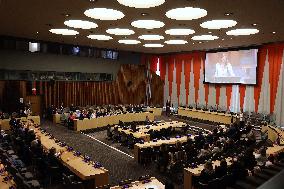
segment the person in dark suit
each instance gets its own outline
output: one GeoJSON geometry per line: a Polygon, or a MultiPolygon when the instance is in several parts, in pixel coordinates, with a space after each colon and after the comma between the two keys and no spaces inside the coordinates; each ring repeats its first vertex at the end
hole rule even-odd
{"type": "Polygon", "coordinates": [[[202,132],[199,132],[197,136],[195,136],[195,141],[196,147],[200,149],[201,148],[202,148],[205,143],[205,137],[204,137],[202,132]]]}
{"type": "Polygon", "coordinates": [[[166,115],[169,116],[170,115],[170,111],[171,103],[169,100],[167,100],[166,105],[166,115]]]}
{"type": "Polygon", "coordinates": [[[17,121],[14,115],[12,115],[11,120],[10,118],[9,124],[11,127],[11,129],[15,131],[16,129],[17,131],[18,126],[17,121]]]}
{"type": "Polygon", "coordinates": [[[229,170],[233,175],[236,180],[238,179],[242,179],[246,177],[248,175],[248,171],[246,170],[244,161],[242,157],[243,155],[241,154],[239,155],[233,159],[233,162],[230,167],[229,170]]]}
{"type": "Polygon", "coordinates": [[[165,144],[162,144],[159,151],[158,158],[158,169],[162,172],[164,172],[166,169],[169,163],[169,152],[168,154],[167,148],[165,144]]]}
{"type": "Polygon", "coordinates": [[[214,174],[214,172],[212,162],[209,161],[204,164],[204,168],[201,172],[200,177],[200,181],[203,183],[208,183],[212,178],[213,180],[214,174]]]}
{"type": "Polygon", "coordinates": [[[220,166],[216,167],[215,170],[215,176],[218,178],[220,178],[226,175],[228,170],[227,163],[225,159],[222,159],[220,163],[220,166]]]}
{"type": "Polygon", "coordinates": [[[52,167],[57,167],[59,164],[58,160],[55,155],[56,154],[56,150],[55,148],[51,148],[48,153],[47,156],[47,161],[49,166],[52,167]]]}
{"type": "Polygon", "coordinates": [[[70,110],[71,112],[75,112],[76,111],[76,107],[72,104],[70,106],[70,110]]]}

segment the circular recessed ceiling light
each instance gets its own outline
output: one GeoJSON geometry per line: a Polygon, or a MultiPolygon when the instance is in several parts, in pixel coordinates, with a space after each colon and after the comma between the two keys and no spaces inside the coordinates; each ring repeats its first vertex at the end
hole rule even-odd
{"type": "Polygon", "coordinates": [[[228,16],[230,16],[234,14],[232,13],[226,13],[223,15],[228,16]]]}
{"type": "Polygon", "coordinates": [[[199,25],[203,28],[212,29],[216,29],[227,28],[235,26],[237,23],[236,21],[232,20],[213,20],[204,22],[203,23],[199,25]]]}
{"type": "Polygon", "coordinates": [[[159,40],[164,39],[164,37],[159,35],[142,35],[138,37],[139,39],[148,40],[159,40]]]}
{"type": "Polygon", "coordinates": [[[104,35],[88,35],[87,37],[91,39],[100,40],[105,40],[103,41],[114,39],[110,36],[104,35]]]}
{"type": "Polygon", "coordinates": [[[64,22],[65,25],[69,27],[84,29],[89,29],[96,28],[99,26],[96,23],[87,21],[79,20],[68,20],[64,22]]]}
{"type": "Polygon", "coordinates": [[[164,0],[116,0],[121,4],[129,7],[140,8],[149,8],[158,6],[164,3],[166,1],[164,0]]]}
{"type": "Polygon", "coordinates": [[[157,48],[162,47],[165,45],[161,44],[145,44],[142,46],[149,48],[157,48]]]}
{"type": "Polygon", "coordinates": [[[214,40],[220,38],[218,36],[208,35],[197,35],[199,36],[194,36],[193,35],[192,40],[203,40],[201,41],[206,40],[214,40]]]}
{"type": "Polygon", "coordinates": [[[194,34],[195,32],[194,30],[190,29],[180,28],[176,28],[178,29],[169,29],[165,31],[166,34],[173,35],[187,35],[194,34]]]}
{"type": "Polygon", "coordinates": [[[167,44],[187,44],[188,42],[184,40],[169,40],[164,42],[167,44]]]}
{"type": "Polygon", "coordinates": [[[182,8],[178,8],[172,9],[166,12],[166,16],[171,19],[180,20],[190,20],[197,19],[203,17],[207,15],[207,11],[205,9],[190,7],[186,7],[182,8]]]}
{"type": "Polygon", "coordinates": [[[136,40],[124,39],[126,40],[119,40],[118,43],[125,44],[131,44],[129,45],[133,44],[137,44],[142,43],[140,41],[136,40]]]}
{"type": "Polygon", "coordinates": [[[112,29],[107,29],[106,32],[110,34],[117,35],[131,35],[135,33],[133,30],[120,28],[114,28],[112,29]]]}
{"type": "Polygon", "coordinates": [[[94,19],[105,20],[118,20],[124,17],[125,15],[120,11],[112,9],[104,8],[92,8],[94,9],[89,9],[84,12],[84,14],[88,17],[90,17],[94,19]]]}
{"type": "Polygon", "coordinates": [[[250,35],[258,33],[260,31],[257,29],[234,29],[236,30],[231,30],[225,33],[228,35],[232,35],[236,36],[243,35],[250,35]]]}
{"type": "Polygon", "coordinates": [[[134,21],[130,24],[134,27],[138,28],[151,29],[160,28],[164,26],[165,24],[163,22],[155,20],[137,20],[135,21],[134,21]]]}
{"type": "Polygon", "coordinates": [[[49,31],[52,33],[62,35],[76,35],[80,33],[74,30],[68,29],[50,29],[49,31]]]}

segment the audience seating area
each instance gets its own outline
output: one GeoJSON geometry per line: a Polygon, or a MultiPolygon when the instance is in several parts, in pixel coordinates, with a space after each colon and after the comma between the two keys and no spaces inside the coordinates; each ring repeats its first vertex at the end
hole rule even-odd
{"type": "MultiPolygon", "coordinates": [[[[166,183],[166,188],[173,188],[172,183],[183,183],[184,189],[196,188],[201,189],[227,189],[245,189],[256,188],[284,169],[284,148],[281,144],[282,130],[268,124],[266,117],[255,115],[245,115],[245,122],[238,121],[238,116],[200,110],[185,109],[186,114],[169,115],[170,121],[156,120],[157,115],[161,112],[153,114],[153,109],[148,112],[134,112],[130,111],[122,113],[89,118],[79,116],[79,119],[74,119],[74,128],[81,124],[80,130],[85,130],[84,134],[106,131],[106,138],[114,144],[119,142],[123,148],[127,148],[132,150],[135,162],[144,167],[154,167],[161,174],[170,179],[170,183],[166,183]],[[216,122],[211,119],[204,119],[204,117],[216,116],[216,122]],[[208,125],[212,123],[210,129],[203,128],[202,124],[208,125]],[[86,121],[93,122],[88,127],[86,121]],[[199,126],[194,125],[199,122],[199,126]]],[[[130,179],[121,181],[118,185],[112,187],[109,183],[109,171],[104,168],[100,162],[92,161],[90,157],[73,148],[39,127],[40,121],[37,117],[17,119],[13,117],[9,121],[10,132],[2,130],[0,140],[1,176],[3,188],[49,188],[60,183],[63,187],[88,189],[95,188],[102,189],[137,188],[154,186],[160,189],[164,189],[165,185],[155,178],[147,175],[136,181],[130,179]]]]}

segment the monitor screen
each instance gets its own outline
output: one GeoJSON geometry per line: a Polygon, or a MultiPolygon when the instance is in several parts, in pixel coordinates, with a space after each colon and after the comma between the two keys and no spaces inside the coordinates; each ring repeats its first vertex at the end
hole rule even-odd
{"type": "Polygon", "coordinates": [[[256,84],[256,80],[257,56],[258,49],[252,49],[248,50],[229,51],[225,52],[207,53],[205,63],[205,82],[210,83],[225,83],[248,84],[256,84]]]}

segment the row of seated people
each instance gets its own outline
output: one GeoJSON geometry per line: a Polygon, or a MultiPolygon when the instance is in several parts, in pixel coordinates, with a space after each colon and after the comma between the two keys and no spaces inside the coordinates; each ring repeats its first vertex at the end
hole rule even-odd
{"type": "Polygon", "coordinates": [[[13,117],[16,118],[27,117],[31,115],[32,115],[32,113],[30,109],[25,109],[23,110],[22,110],[18,112],[14,112],[10,114],[8,113],[6,113],[0,110],[0,119],[9,119],[13,117]]]}
{"type": "Polygon", "coordinates": [[[203,163],[209,159],[217,159],[223,156],[228,157],[235,155],[239,152],[243,152],[247,146],[255,146],[255,138],[251,136],[252,130],[250,126],[248,126],[242,130],[235,130],[236,125],[232,125],[231,127],[224,132],[223,128],[215,129],[210,133],[205,135],[201,132],[195,136],[194,140],[188,138],[187,142],[183,143],[178,142],[178,143],[174,145],[170,145],[164,144],[160,147],[148,148],[144,149],[141,153],[143,163],[147,162],[156,161],[158,169],[162,172],[167,172],[173,174],[173,176],[177,175],[177,172],[182,170],[183,167],[189,167],[193,165],[197,165],[203,163]],[[239,140],[242,133],[247,135],[246,140],[239,140]]]}
{"type": "MultiPolygon", "coordinates": [[[[53,188],[54,184],[63,183],[67,188],[74,189],[79,189],[84,188],[84,182],[83,182],[69,171],[68,169],[61,164],[57,157],[58,155],[53,147],[46,153],[43,149],[41,142],[36,136],[33,130],[28,127],[35,125],[32,123],[28,124],[20,122],[16,122],[12,127],[12,134],[10,135],[3,133],[0,138],[3,139],[1,143],[7,144],[11,143],[13,144],[10,148],[14,150],[20,158],[22,160],[22,164],[25,164],[28,168],[32,170],[35,177],[39,180],[38,183],[40,183],[44,186],[53,188]]],[[[16,179],[16,182],[22,184],[20,181],[26,179],[24,178],[20,177],[16,179]]],[[[110,188],[110,185],[106,185],[98,188],[110,188]]],[[[127,183],[125,182],[118,184],[120,185],[124,185],[127,183]]],[[[9,148],[4,148],[6,152],[9,148]]],[[[37,186],[35,187],[32,188],[38,188],[37,186]]],[[[139,122],[136,123],[139,124],[139,122]]]]}
{"type": "Polygon", "coordinates": [[[223,106],[215,105],[210,105],[212,106],[197,103],[195,104],[191,104],[187,106],[182,106],[180,107],[192,109],[202,110],[215,112],[226,113],[231,113],[230,110],[223,106]]]}
{"type": "Polygon", "coordinates": [[[79,118],[81,117],[81,113],[85,118],[93,118],[110,115],[126,112],[141,112],[146,110],[147,106],[141,105],[115,105],[95,106],[91,106],[81,107],[75,106],[72,104],[68,107],[64,107],[63,102],[59,108],[57,108],[53,105],[47,108],[46,113],[48,118],[52,119],[52,115],[58,113],[58,114],[71,113],[76,113],[76,117],[79,118]]]}
{"type": "Polygon", "coordinates": [[[120,142],[122,145],[127,146],[132,149],[135,143],[141,142],[141,140],[134,137],[132,133],[131,133],[128,135],[123,132],[119,132],[119,128],[123,128],[121,129],[126,130],[128,129],[132,131],[133,132],[138,132],[139,130],[136,125],[152,124],[147,116],[145,121],[141,121],[125,122],[119,121],[119,123],[117,126],[113,126],[107,125],[107,129],[106,127],[107,133],[107,138],[108,140],[112,140],[114,142],[120,142]]]}
{"type": "Polygon", "coordinates": [[[1,135],[1,142],[2,158],[7,161],[10,166],[8,169],[15,178],[15,181],[19,189],[20,188],[41,188],[42,186],[49,187],[55,184],[58,184],[58,182],[67,184],[74,188],[71,183],[76,184],[76,186],[80,187],[79,179],[74,176],[69,170],[61,164],[57,157],[56,151],[53,147],[48,151],[44,151],[40,140],[36,136],[33,130],[28,127],[35,125],[31,122],[24,123],[18,121],[11,125],[11,134],[3,133],[1,135]]]}
{"type": "Polygon", "coordinates": [[[271,155],[267,157],[265,145],[258,150],[254,150],[252,146],[245,149],[241,152],[239,154],[235,154],[230,162],[230,165],[228,165],[228,161],[224,158],[221,159],[219,166],[213,167],[212,161],[208,161],[204,164],[204,168],[201,173],[199,177],[194,178],[194,184],[196,188],[212,188],[210,189],[224,188],[234,185],[237,180],[239,185],[236,187],[249,187],[244,183],[240,181],[245,180],[255,186],[258,186],[267,181],[269,177],[275,175],[283,169],[283,163],[279,160],[283,160],[279,156],[275,156],[271,155]],[[263,177],[262,173],[268,173],[268,177],[266,176],[263,177]],[[256,179],[260,175],[261,180],[256,179]],[[282,165],[280,167],[276,165],[282,165]]]}
{"type": "Polygon", "coordinates": [[[17,108],[12,111],[11,110],[9,111],[5,110],[5,108],[2,109],[0,106],[0,119],[8,119],[12,117],[13,116],[17,118],[26,117],[32,115],[32,111],[31,104],[30,102],[25,103],[23,102],[18,102],[18,106],[17,107],[19,108],[17,108]]]}
{"type": "Polygon", "coordinates": [[[101,117],[114,115],[121,114],[131,113],[136,112],[136,113],[141,112],[145,112],[146,110],[147,109],[141,106],[135,106],[135,108],[131,107],[133,106],[128,107],[116,106],[108,106],[106,107],[96,107],[85,109],[83,108],[78,110],[72,111],[66,114],[67,113],[62,113],[60,119],[63,124],[67,126],[68,126],[69,129],[72,129],[74,126],[74,119],[78,119],[81,120],[86,119],[84,118],[91,119],[101,117]]]}
{"type": "MultiPolygon", "coordinates": [[[[134,143],[142,143],[146,142],[142,139],[140,138],[136,138],[132,135],[136,132],[140,132],[140,128],[136,126],[144,126],[149,130],[144,134],[149,134],[150,136],[150,140],[166,139],[169,138],[174,135],[182,135],[186,134],[191,126],[189,125],[179,128],[175,128],[171,126],[167,128],[163,128],[159,130],[152,129],[157,126],[159,122],[149,120],[148,116],[147,115],[145,121],[127,122],[123,123],[125,122],[120,121],[118,125],[114,126],[107,125],[107,135],[108,139],[113,141],[114,142],[121,142],[123,146],[124,145],[128,146],[129,148],[133,148],[134,143]],[[128,130],[132,132],[128,135],[124,132],[120,132],[119,129],[120,128],[123,130],[128,130]]],[[[195,132],[200,130],[195,127],[194,128],[195,132]]]]}

